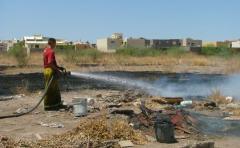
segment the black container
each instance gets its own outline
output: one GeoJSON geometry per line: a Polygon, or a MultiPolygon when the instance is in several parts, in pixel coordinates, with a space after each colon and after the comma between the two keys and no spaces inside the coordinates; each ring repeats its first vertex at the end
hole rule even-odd
{"type": "Polygon", "coordinates": [[[161,114],[162,115],[158,115],[156,120],[154,124],[156,138],[158,142],[163,143],[173,143],[177,142],[174,135],[174,127],[172,123],[171,122],[170,118],[168,116],[161,114]]]}

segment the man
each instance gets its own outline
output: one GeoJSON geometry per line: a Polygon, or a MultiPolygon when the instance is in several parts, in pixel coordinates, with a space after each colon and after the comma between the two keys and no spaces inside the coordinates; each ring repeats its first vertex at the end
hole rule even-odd
{"type": "Polygon", "coordinates": [[[44,102],[44,109],[47,110],[57,110],[61,108],[62,106],[61,96],[58,84],[58,78],[61,74],[61,72],[59,72],[64,70],[64,68],[58,66],[55,58],[55,54],[54,49],[56,46],[56,40],[53,38],[49,38],[48,42],[48,46],[44,49],[43,55],[44,65],[44,72],[45,86],[45,90],[48,85],[49,85],[46,96],[45,95],[44,102]],[[51,83],[50,85],[49,83],[52,77],[53,79],[51,83]]]}

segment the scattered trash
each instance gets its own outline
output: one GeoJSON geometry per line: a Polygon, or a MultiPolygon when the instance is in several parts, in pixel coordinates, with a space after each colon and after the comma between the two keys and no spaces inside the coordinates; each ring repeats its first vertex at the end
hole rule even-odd
{"type": "Polygon", "coordinates": [[[118,143],[121,148],[132,147],[135,145],[129,140],[125,140],[123,141],[119,141],[118,143]]]}
{"type": "Polygon", "coordinates": [[[25,96],[25,94],[18,94],[20,95],[10,96],[0,96],[0,101],[6,101],[10,100],[17,99],[21,98],[25,96]]]}
{"type": "Polygon", "coordinates": [[[231,109],[240,109],[240,104],[236,103],[230,103],[226,105],[226,108],[231,109]]]}
{"type": "Polygon", "coordinates": [[[214,148],[214,142],[202,141],[204,142],[198,142],[193,144],[189,144],[185,146],[181,147],[182,148],[214,148]]]}
{"type": "Polygon", "coordinates": [[[40,125],[44,127],[58,128],[64,128],[64,125],[60,123],[52,122],[54,123],[46,123],[40,122],[40,125]]]}
{"type": "Polygon", "coordinates": [[[183,98],[181,97],[162,97],[164,98],[160,98],[152,99],[152,101],[157,102],[161,104],[167,104],[176,105],[180,105],[180,104],[183,100],[183,98]]]}
{"type": "Polygon", "coordinates": [[[118,108],[122,106],[122,104],[121,103],[115,104],[116,103],[111,103],[107,105],[107,108],[118,108]]]}
{"type": "Polygon", "coordinates": [[[73,106],[73,110],[74,116],[77,116],[78,117],[87,115],[87,99],[85,98],[73,98],[72,102],[73,106]]]}
{"type": "Polygon", "coordinates": [[[209,107],[213,108],[217,107],[216,103],[212,101],[206,103],[205,102],[204,107],[209,107]]]}
{"type": "Polygon", "coordinates": [[[240,116],[232,116],[228,117],[225,117],[224,120],[231,120],[235,121],[236,120],[240,120],[240,116]]]}
{"type": "Polygon", "coordinates": [[[171,122],[169,117],[165,115],[161,114],[158,114],[157,118],[154,124],[156,138],[158,142],[165,143],[172,143],[176,142],[175,136],[174,133],[174,128],[172,123],[171,122]]]}
{"type": "Polygon", "coordinates": [[[42,138],[39,133],[36,133],[34,134],[35,136],[38,140],[42,140],[42,138]]]}
{"type": "Polygon", "coordinates": [[[27,112],[28,110],[28,108],[18,108],[14,113],[14,114],[18,114],[27,112]]]}
{"type": "Polygon", "coordinates": [[[95,100],[91,98],[87,98],[87,105],[89,106],[93,106],[95,104],[95,100]]]}
{"type": "Polygon", "coordinates": [[[228,103],[232,103],[233,101],[233,97],[229,96],[228,97],[227,95],[226,100],[228,103]]]}
{"type": "Polygon", "coordinates": [[[110,113],[113,114],[124,114],[130,116],[132,116],[134,114],[134,110],[127,108],[128,109],[124,108],[115,108],[111,109],[110,113]]]}
{"type": "Polygon", "coordinates": [[[150,142],[156,142],[157,141],[156,138],[152,137],[153,136],[146,135],[147,140],[150,142]]]}
{"type": "Polygon", "coordinates": [[[179,104],[183,107],[191,107],[193,103],[193,101],[189,100],[187,101],[183,101],[179,104]]]}

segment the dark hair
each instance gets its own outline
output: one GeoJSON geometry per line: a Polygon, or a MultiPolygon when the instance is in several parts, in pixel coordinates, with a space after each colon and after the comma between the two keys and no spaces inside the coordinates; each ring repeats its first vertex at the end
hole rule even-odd
{"type": "Polygon", "coordinates": [[[48,44],[56,43],[56,39],[54,38],[49,38],[48,40],[48,44]]]}

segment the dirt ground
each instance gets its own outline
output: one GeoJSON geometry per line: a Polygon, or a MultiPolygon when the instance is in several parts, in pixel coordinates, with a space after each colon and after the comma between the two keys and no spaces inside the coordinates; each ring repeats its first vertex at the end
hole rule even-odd
{"type": "MultiPolygon", "coordinates": [[[[27,115],[21,117],[8,119],[2,119],[0,123],[0,135],[8,136],[17,139],[23,139],[33,141],[38,140],[36,133],[44,139],[53,135],[61,134],[72,129],[77,126],[79,122],[85,118],[94,117],[92,116],[97,116],[102,113],[92,113],[85,117],[78,118],[74,118],[73,114],[67,111],[47,112],[43,110],[43,105],[41,104],[35,111],[27,115]],[[47,127],[41,126],[40,122],[45,123],[59,123],[65,126],[62,128],[57,128],[47,127]]],[[[33,106],[37,102],[41,95],[41,93],[39,92],[11,100],[5,101],[1,101],[0,106],[0,115],[10,114],[16,110],[21,107],[29,107],[33,106]]],[[[73,97],[82,97],[95,99],[97,95],[102,94],[116,94],[120,91],[106,90],[93,90],[85,89],[83,90],[66,92],[62,92],[62,97],[65,103],[71,103],[73,97]]],[[[178,143],[172,144],[162,144],[155,142],[150,142],[145,145],[137,145],[134,147],[142,148],[153,147],[171,148],[175,148],[182,147],[186,145],[198,142],[190,137],[186,139],[178,139],[178,143]]],[[[229,147],[234,148],[239,146],[240,142],[240,138],[236,137],[220,137],[222,138],[211,137],[208,141],[214,141],[216,147],[223,148],[229,147]]]]}
{"type": "MultiPolygon", "coordinates": [[[[51,112],[52,111],[47,112],[43,110],[43,104],[41,104],[35,111],[27,115],[21,117],[8,119],[1,119],[0,126],[0,135],[12,137],[15,139],[23,139],[27,140],[34,141],[39,139],[38,134],[44,139],[53,135],[65,133],[65,132],[70,130],[77,126],[80,121],[86,118],[97,116],[102,113],[92,113],[85,117],[78,118],[74,118],[74,115],[70,112],[65,111],[51,112]],[[41,123],[59,123],[65,126],[62,128],[57,128],[47,127],[41,126],[41,123]]],[[[176,72],[205,73],[216,74],[220,74],[225,73],[224,68],[222,67],[196,66],[191,66],[177,65],[168,67],[168,66],[159,66],[113,66],[73,67],[69,70],[76,71],[92,72],[95,71],[153,71],[176,72]]],[[[11,114],[18,109],[21,108],[34,106],[41,96],[42,92],[36,92],[34,93],[26,94],[25,96],[11,100],[3,101],[0,102],[0,115],[11,114]]],[[[62,92],[62,98],[66,103],[70,103],[73,97],[97,98],[96,97],[98,94],[119,93],[119,91],[108,90],[104,89],[81,89],[81,90],[66,92],[62,92]]],[[[238,148],[240,144],[240,137],[210,137],[209,141],[215,141],[215,147],[222,148],[230,147],[233,148],[238,148]]],[[[135,147],[143,148],[148,147],[176,148],[184,146],[188,144],[194,143],[198,141],[191,138],[184,139],[178,139],[178,143],[172,144],[162,144],[155,142],[150,142],[145,145],[136,145],[135,147]]],[[[24,73],[41,72],[41,68],[38,66],[29,67],[21,68],[14,67],[0,68],[0,74],[9,74],[13,75],[15,74],[24,73]]]]}

